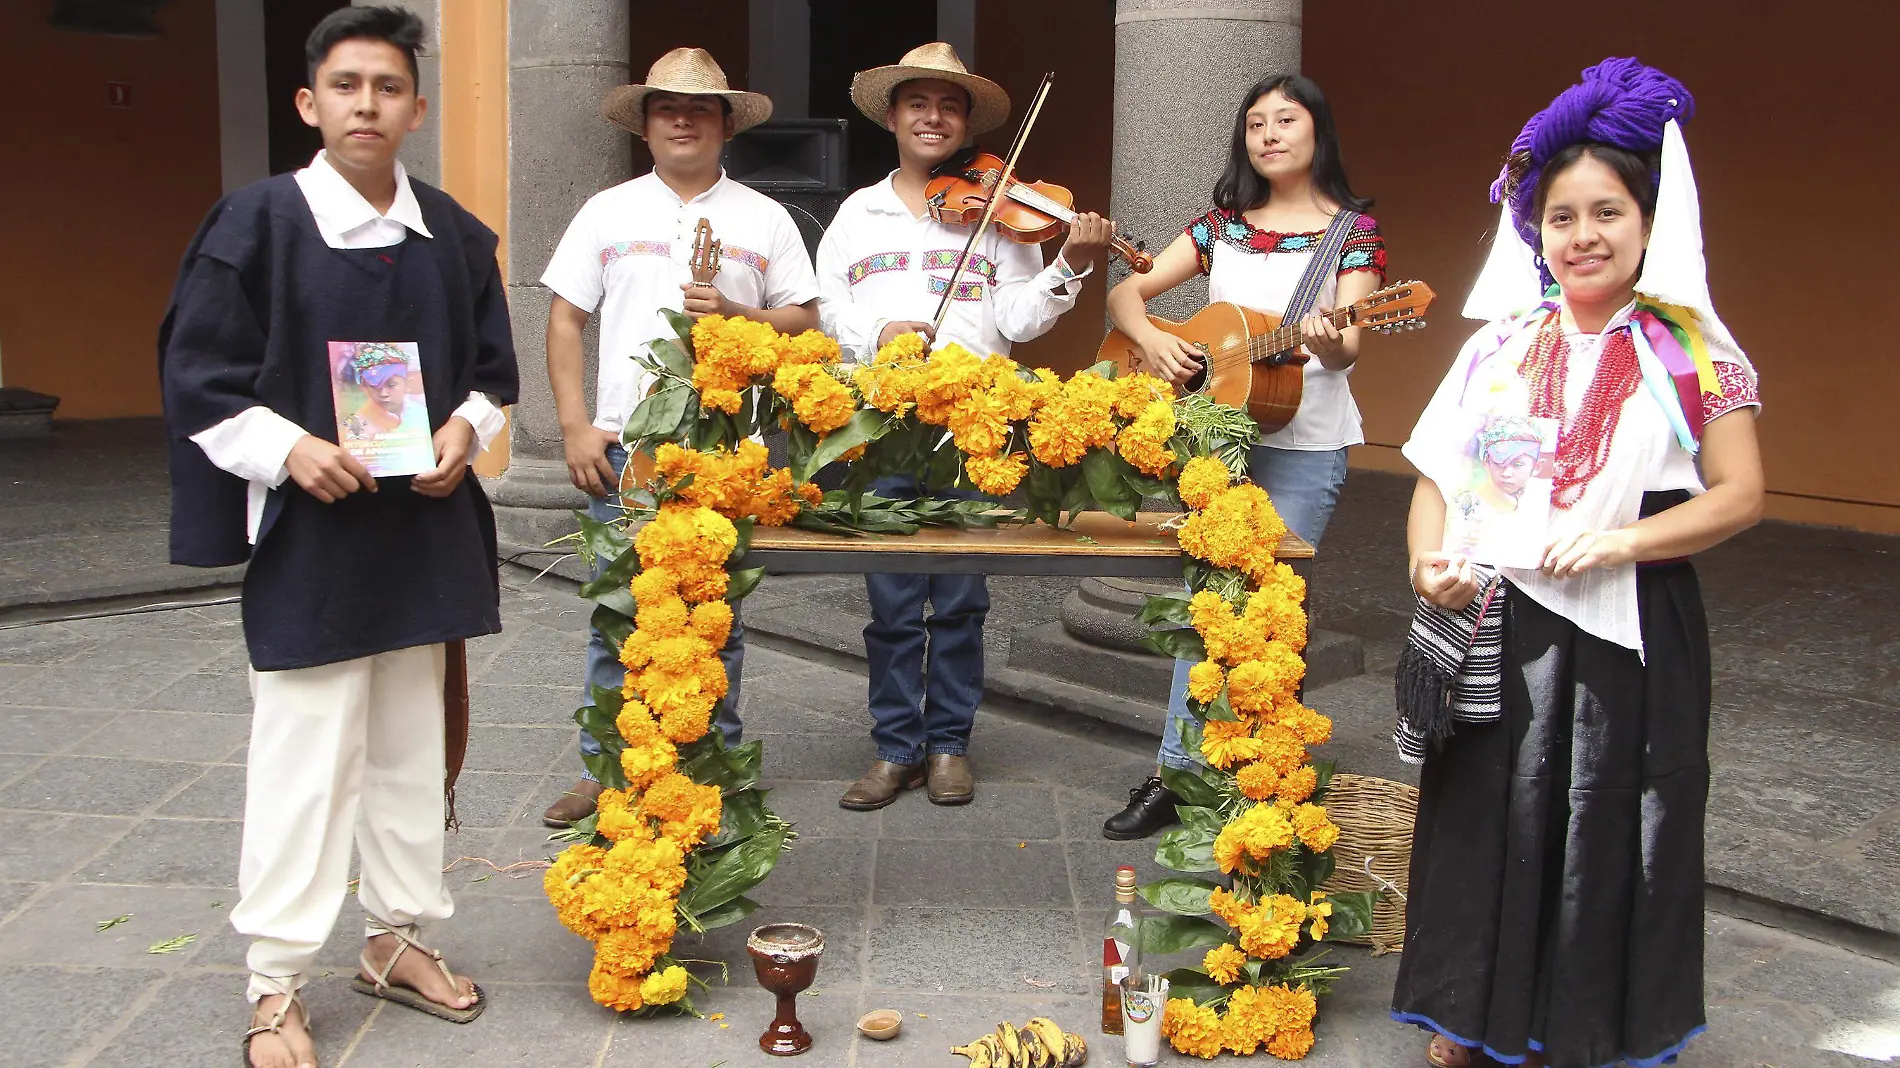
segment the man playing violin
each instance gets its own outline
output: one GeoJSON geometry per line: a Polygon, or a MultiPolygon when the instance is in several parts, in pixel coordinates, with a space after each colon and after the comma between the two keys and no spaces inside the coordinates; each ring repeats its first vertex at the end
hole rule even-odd
{"type": "MultiPolygon", "coordinates": [[[[928,211],[925,191],[934,170],[961,151],[969,137],[997,128],[1009,117],[1010,99],[998,84],[968,72],[950,45],[938,42],[912,49],[898,64],[860,72],[852,80],[852,102],[895,135],[899,167],[883,181],[855,192],[841,206],[818,249],[821,327],[838,340],[847,358],[869,363],[883,344],[910,331],[941,344],[955,342],[978,354],[1008,354],[1012,344],[1040,337],[1074,304],[1082,283],[1110,243],[1114,224],[1093,213],[1076,215],[1061,251],[1046,267],[1036,246],[1012,242],[993,230],[979,237],[962,272],[952,277],[970,232],[938,222],[928,211]],[[931,326],[946,292],[951,296],[940,330],[931,326]]],[[[871,811],[892,803],[901,791],[926,785],[930,802],[957,806],[973,799],[974,785],[966,754],[983,683],[983,624],[990,603],[983,575],[866,575],[872,622],[864,629],[876,762],[840,799],[842,808],[871,811]]],[[[963,490],[921,486],[915,478],[893,477],[873,483],[874,492],[906,499],[924,494],[976,496],[963,490]]]]}
{"type": "MultiPolygon", "coordinates": [[[[548,368],[572,483],[590,496],[589,513],[602,522],[619,516],[617,490],[627,458],[620,432],[653,381],[632,358],[654,339],[673,335],[660,310],[669,309],[697,318],[710,313],[759,320],[792,335],[817,326],[817,289],[808,254],[794,222],[782,205],[726,176],[720,164],[723,145],[736,134],[769,118],[772,102],[761,94],[731,90],[719,65],[701,48],[679,48],[658,59],[643,84],[614,87],[602,104],[602,114],[611,122],[645,140],[655,163],[651,172],[593,195],[573,218],[541,280],[553,293],[547,336],[548,368]],[[583,390],[583,329],[596,308],[601,314],[597,407],[590,422],[583,390]],[[724,249],[712,284],[696,283],[689,269],[697,224],[704,218],[724,249]]],[[[739,697],[743,631],[736,619],[722,657],[730,683],[714,722],[729,747],[740,744],[739,697]]],[[[601,786],[587,773],[543,814],[549,826],[567,826],[593,812],[601,786]]],[[[588,651],[587,683],[618,691],[623,683],[623,667],[603,635],[593,630],[588,651]]],[[[598,743],[582,731],[582,753],[599,753],[598,743]]]]}

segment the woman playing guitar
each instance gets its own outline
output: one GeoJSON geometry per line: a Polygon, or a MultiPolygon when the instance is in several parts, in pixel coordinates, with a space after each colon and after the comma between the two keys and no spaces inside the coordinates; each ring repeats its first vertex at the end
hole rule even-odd
{"type": "MultiPolygon", "coordinates": [[[[1178,384],[1190,381],[1202,368],[1203,352],[1149,322],[1144,303],[1202,272],[1209,276],[1209,298],[1282,315],[1336,215],[1345,211],[1346,238],[1336,271],[1330,271],[1301,324],[1305,350],[1313,357],[1304,364],[1303,401],[1293,421],[1255,447],[1249,463],[1252,479],[1266,489],[1292,533],[1318,546],[1345,478],[1347,446],[1362,443],[1360,417],[1346,381],[1359,352],[1360,328],[1336,328],[1317,314],[1365,298],[1383,282],[1387,254],[1375,221],[1362,214],[1372,203],[1353,194],[1343,169],[1332,114],[1321,89],[1307,77],[1292,75],[1263,79],[1244,96],[1237,111],[1227,165],[1213,191],[1213,210],[1195,220],[1156,258],[1152,272],[1130,276],[1111,291],[1107,307],[1113,323],[1139,346],[1142,369],[1178,384]]],[[[1131,792],[1130,805],[1105,823],[1104,836],[1113,839],[1143,838],[1174,822],[1176,797],[1154,776],[1131,792]]],[[[1177,663],[1160,763],[1184,770],[1198,766],[1195,757],[1182,751],[1179,729],[1186,711],[1186,663],[1177,663]]]]}

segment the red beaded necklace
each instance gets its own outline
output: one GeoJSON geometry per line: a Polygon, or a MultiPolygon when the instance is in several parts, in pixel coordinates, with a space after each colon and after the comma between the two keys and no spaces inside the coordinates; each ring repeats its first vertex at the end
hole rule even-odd
{"type": "Polygon", "coordinates": [[[1551,502],[1557,509],[1569,509],[1581,499],[1589,482],[1601,471],[1607,461],[1623,405],[1641,385],[1641,367],[1628,329],[1616,328],[1605,341],[1595,371],[1574,419],[1566,414],[1565,390],[1568,373],[1569,346],[1558,313],[1553,312],[1542,326],[1518,371],[1528,384],[1533,418],[1555,418],[1560,425],[1551,502]]]}

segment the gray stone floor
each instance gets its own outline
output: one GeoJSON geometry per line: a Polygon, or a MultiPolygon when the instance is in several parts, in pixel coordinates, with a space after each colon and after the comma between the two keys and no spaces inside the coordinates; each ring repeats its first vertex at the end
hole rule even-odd
{"type": "Polygon", "coordinates": [[[57,422],[51,439],[0,439],[0,609],[71,602],[95,598],[161,594],[240,581],[243,569],[194,569],[169,565],[166,537],[170,508],[162,430],[155,419],[57,422]]]}
{"type": "MultiPolygon", "coordinates": [[[[247,723],[242,648],[233,606],[0,629],[0,1067],[234,1064],[244,1021],[242,947],[226,923],[234,891],[247,723]],[[149,948],[186,934],[195,941],[168,955],[149,948]]],[[[1091,1037],[1098,1066],[1112,1064],[1115,1047],[1096,1031],[1094,935],[1115,863],[1134,862],[1153,878],[1145,847],[1101,841],[1098,822],[1148,763],[1141,738],[984,711],[976,735],[979,800],[964,810],[932,808],[917,794],[878,814],[844,813],[834,799],[869,757],[861,675],[755,646],[747,656],[745,718],[764,746],[774,808],[798,823],[802,838],[760,892],[762,920],[794,917],[825,929],[829,948],[801,1014],[818,1038],[809,1066],[961,1065],[943,1051],[1006,1019],[1047,1013],[1091,1037]],[[863,1010],[890,1006],[906,1013],[905,1035],[890,1045],[857,1040],[850,1025],[863,1010]]],[[[744,963],[741,927],[678,945],[687,955],[732,966],[732,982],[703,997],[702,1008],[725,1019],[619,1020],[587,999],[588,947],[555,922],[534,872],[497,874],[495,868],[549,856],[537,813],[572,778],[574,737],[567,721],[581,664],[583,608],[560,591],[507,593],[505,633],[473,649],[475,731],[459,797],[464,824],[448,847],[459,911],[438,942],[492,994],[492,1009],[466,1029],[352,994],[346,986],[357,945],[346,933],[331,940],[310,996],[324,1065],[765,1065],[753,1041],[771,1012],[744,963]]],[[[1793,934],[1713,913],[1708,917],[1711,1029],[1681,1061],[1691,1068],[1799,1068],[1877,1062],[1900,1054],[1900,967],[1793,934]]],[[[1352,971],[1324,1006],[1314,1066],[1366,1068],[1420,1063],[1420,1038],[1383,1015],[1396,958],[1341,950],[1352,971]]],[[[800,596],[794,586],[767,580],[759,606],[800,596]]],[[[1320,707],[1355,708],[1320,690],[1320,707]]],[[[1342,739],[1373,727],[1342,723],[1342,739]]]]}

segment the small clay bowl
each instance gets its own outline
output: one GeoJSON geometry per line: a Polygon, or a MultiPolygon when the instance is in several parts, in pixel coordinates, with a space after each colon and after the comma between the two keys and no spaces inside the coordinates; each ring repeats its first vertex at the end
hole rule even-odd
{"type": "Polygon", "coordinates": [[[886,1041],[896,1038],[901,1030],[903,1016],[898,1011],[890,1009],[878,1009],[870,1012],[861,1017],[857,1024],[859,1032],[871,1040],[886,1041]]]}

